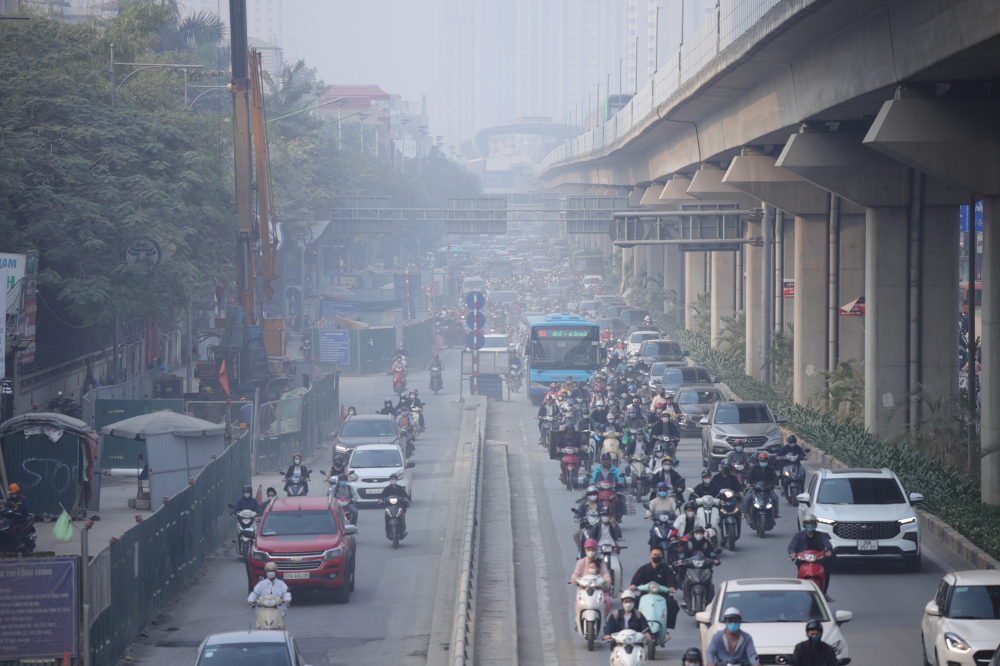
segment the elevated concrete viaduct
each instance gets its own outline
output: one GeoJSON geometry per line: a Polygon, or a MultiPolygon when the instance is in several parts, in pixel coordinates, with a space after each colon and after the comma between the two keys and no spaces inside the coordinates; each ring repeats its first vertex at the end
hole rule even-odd
{"type": "Polygon", "coordinates": [[[630,187],[643,192],[640,205],[681,209],[692,203],[734,203],[763,212],[745,221],[742,236],[765,239],[735,252],[678,252],[676,246],[641,245],[621,250],[604,241],[603,248],[652,281],[662,264],[663,288],[671,286],[690,326],[690,304],[700,294],[710,291],[713,341],[719,334],[721,318],[742,309],[747,321],[747,373],[767,378],[768,341],[773,330],[795,331],[793,397],[801,404],[824,394],[822,370],[835,368],[840,360],[855,359],[865,370],[865,425],[878,439],[908,434],[912,443],[923,412],[917,393],[954,394],[958,387],[959,243],[958,207],[984,198],[982,330],[982,463],[983,501],[1000,504],[1000,218],[1000,4],[992,0],[904,0],[877,2],[838,0],[733,0],[720,3],[716,18],[716,50],[705,53],[706,35],[698,36],[701,52],[685,46],[614,118],[552,151],[543,161],[538,176],[547,187],[630,187]],[[841,306],[863,298],[865,316],[842,316],[841,306]],[[779,265],[785,279],[794,281],[794,299],[780,298],[779,265]]]}

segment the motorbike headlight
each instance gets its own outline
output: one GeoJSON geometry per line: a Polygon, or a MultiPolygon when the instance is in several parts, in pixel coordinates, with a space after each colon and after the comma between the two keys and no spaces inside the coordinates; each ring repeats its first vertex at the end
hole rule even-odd
{"type": "Polygon", "coordinates": [[[785,469],[783,472],[783,473],[785,476],[789,476],[790,474],[788,469],[785,469]]]}
{"type": "Polygon", "coordinates": [[[343,554],[343,547],[336,547],[328,550],[323,553],[323,560],[325,561],[340,558],[343,554]]]}
{"type": "Polygon", "coordinates": [[[844,642],[841,640],[839,640],[830,645],[838,656],[841,654],[844,648],[844,642]]]}
{"type": "Polygon", "coordinates": [[[630,634],[623,637],[622,642],[623,644],[628,645],[633,645],[635,642],[635,636],[630,634]]]}
{"type": "Polygon", "coordinates": [[[768,504],[764,507],[768,509],[772,508],[772,503],[768,503],[768,504]]]}
{"type": "Polygon", "coordinates": [[[970,651],[971,647],[964,640],[954,633],[949,632],[944,635],[946,647],[953,652],[966,653],[970,651]]]}
{"type": "Polygon", "coordinates": [[[758,509],[762,508],[761,507],[760,503],[754,502],[754,507],[758,509]]]}
{"type": "Polygon", "coordinates": [[[269,558],[268,554],[262,551],[252,550],[251,554],[251,558],[255,561],[260,562],[268,562],[269,558]]]}
{"type": "Polygon", "coordinates": [[[264,600],[263,601],[263,605],[270,608],[275,606],[275,600],[273,599],[266,599],[264,600]]]}

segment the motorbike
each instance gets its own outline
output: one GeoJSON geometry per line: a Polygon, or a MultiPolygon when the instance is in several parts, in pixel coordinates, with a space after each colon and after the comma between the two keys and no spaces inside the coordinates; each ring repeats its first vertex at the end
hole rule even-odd
{"type": "Polygon", "coordinates": [[[619,555],[619,551],[627,547],[624,546],[613,546],[606,544],[600,548],[602,558],[611,574],[612,581],[610,593],[611,598],[617,598],[621,584],[622,570],[619,555]]]}
{"type": "Polygon", "coordinates": [[[582,441],[582,447],[580,451],[580,460],[588,475],[591,472],[596,458],[596,448],[594,444],[593,434],[588,425],[587,429],[581,429],[580,433],[582,441]]]}
{"type": "Polygon", "coordinates": [[[308,474],[312,470],[306,470],[306,476],[305,477],[298,474],[285,478],[286,484],[287,485],[286,490],[287,496],[302,496],[307,495],[307,482],[308,474]]]}
{"type": "Polygon", "coordinates": [[[638,605],[641,615],[647,620],[650,632],[654,640],[649,644],[647,656],[651,661],[655,659],[656,646],[665,646],[667,630],[667,603],[662,594],[669,594],[668,590],[662,587],[656,580],[636,588],[642,594],[638,605]]]}
{"type": "MultiPolygon", "coordinates": [[[[238,532],[237,539],[237,553],[242,559],[246,560],[249,552],[249,547],[255,536],[255,524],[258,517],[257,513],[252,510],[249,509],[240,511],[236,515],[238,532]]],[[[228,507],[235,508],[231,503],[228,507]]]]}
{"type": "Polygon", "coordinates": [[[611,481],[600,481],[595,484],[599,490],[598,501],[599,505],[605,505],[610,506],[615,513],[616,519],[619,515],[618,510],[618,500],[617,493],[615,489],[615,483],[611,481]]]}
{"type": "Polygon", "coordinates": [[[744,477],[748,467],[748,462],[741,460],[731,461],[732,472],[741,486],[744,484],[744,477]]]}
{"type": "Polygon", "coordinates": [[[718,549],[720,546],[720,515],[719,506],[722,502],[709,495],[698,498],[695,502],[697,506],[697,515],[706,527],[706,536],[713,543],[713,548],[718,549]]]}
{"type": "Polygon", "coordinates": [[[23,522],[19,522],[17,513],[12,507],[0,506],[0,552],[9,553],[31,554],[34,550],[37,537],[35,530],[35,516],[29,513],[23,522]]]}
{"type": "Polygon", "coordinates": [[[280,608],[285,604],[280,597],[270,594],[260,596],[256,599],[255,604],[257,610],[256,615],[255,628],[259,630],[277,630],[281,631],[285,630],[285,622],[280,608]]]}
{"type": "Polygon", "coordinates": [[[574,610],[576,629],[579,635],[587,641],[589,651],[593,651],[595,641],[604,625],[604,618],[605,602],[604,595],[605,581],[601,576],[587,575],[577,579],[577,588],[574,610]]]}
{"type": "Polygon", "coordinates": [[[580,519],[579,525],[580,529],[580,536],[579,541],[576,545],[578,549],[578,559],[582,559],[584,556],[584,552],[583,545],[589,537],[588,536],[589,530],[601,522],[598,515],[586,515],[580,519]]]}
{"type": "Polygon", "coordinates": [[[579,449],[575,447],[566,447],[560,450],[563,455],[561,461],[561,480],[568,490],[574,490],[577,485],[577,477],[580,465],[578,453],[579,449]]]}
{"type": "Polygon", "coordinates": [[[782,493],[791,506],[798,506],[797,496],[801,493],[804,486],[806,473],[800,462],[800,457],[796,454],[787,454],[789,455],[777,457],[780,460],[784,460],[785,464],[779,476],[782,493]]]}
{"type": "Polygon", "coordinates": [[[825,559],[825,555],[822,551],[802,551],[795,554],[795,562],[798,567],[798,579],[803,580],[810,580],[815,583],[821,592],[825,589],[826,579],[826,573],[822,563],[825,559]]]}
{"type": "Polygon", "coordinates": [[[676,450],[678,438],[660,435],[654,436],[654,446],[657,444],[661,444],[664,446],[667,456],[674,459],[676,456],[676,450]]]}
{"type": "Polygon", "coordinates": [[[750,514],[748,518],[749,526],[756,531],[759,537],[763,538],[766,532],[772,530],[775,525],[775,508],[772,502],[771,488],[765,482],[757,482],[750,490],[751,495],[750,514]]]}
{"type": "Polygon", "coordinates": [[[553,428],[555,420],[555,416],[540,416],[540,444],[547,446],[549,441],[549,434],[553,428]]]}
{"type": "Polygon", "coordinates": [[[740,537],[741,523],[741,506],[739,494],[730,489],[725,489],[717,496],[720,503],[718,510],[720,523],[718,524],[720,541],[719,547],[725,547],[731,552],[735,550],[735,542],[740,537]]]}
{"type": "Polygon", "coordinates": [[[415,449],[415,443],[414,428],[411,426],[405,426],[400,428],[400,435],[405,443],[405,453],[407,458],[411,457],[414,453],[415,449]]]}
{"type": "Polygon", "coordinates": [[[393,370],[393,390],[397,395],[402,396],[406,391],[406,375],[404,370],[393,370]]]}
{"type": "MultiPolygon", "coordinates": [[[[388,504],[385,509],[387,518],[386,533],[387,538],[392,541],[393,549],[397,549],[401,539],[405,538],[406,533],[404,529],[404,524],[403,517],[405,513],[406,502],[400,498],[396,497],[388,497],[388,504]]],[[[381,499],[379,503],[385,503],[381,499]]]]}
{"type": "MultiPolygon", "coordinates": [[[[630,629],[625,629],[610,635],[613,643],[610,663],[614,666],[632,666],[645,663],[646,659],[644,644],[645,638],[643,634],[630,629]]],[[[655,645],[650,645],[650,660],[655,652],[655,645]]]]}
{"type": "Polygon", "coordinates": [[[632,485],[636,501],[641,501],[648,491],[648,485],[649,475],[646,473],[645,464],[648,458],[642,451],[638,450],[631,458],[626,458],[628,463],[627,475],[631,480],[632,485]]]}
{"type": "Polygon", "coordinates": [[[617,438],[619,433],[615,432],[610,432],[605,434],[602,444],[602,449],[601,453],[608,452],[611,456],[613,465],[617,467],[619,465],[621,458],[621,446],[620,442],[617,438]]]}
{"type": "Polygon", "coordinates": [[[429,372],[430,374],[429,388],[437,395],[439,391],[443,389],[442,369],[438,368],[431,368],[429,372]]]}
{"type": "MultiPolygon", "coordinates": [[[[656,513],[651,516],[652,524],[649,543],[651,547],[656,546],[661,548],[665,552],[670,545],[670,533],[676,516],[669,512],[664,511],[656,513]]],[[[648,503],[646,505],[648,509],[648,503]]]]}
{"type": "Polygon", "coordinates": [[[692,557],[679,559],[675,566],[679,569],[683,569],[683,574],[678,576],[682,581],[684,600],[680,605],[690,617],[704,610],[714,597],[714,585],[712,579],[714,561],[700,552],[696,552],[692,557]]]}

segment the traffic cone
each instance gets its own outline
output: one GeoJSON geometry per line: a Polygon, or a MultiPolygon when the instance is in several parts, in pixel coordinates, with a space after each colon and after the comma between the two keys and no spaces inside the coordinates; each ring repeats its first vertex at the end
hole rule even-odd
{"type": "Polygon", "coordinates": [[[262,484],[259,484],[257,493],[256,494],[255,498],[259,505],[262,502],[263,498],[262,488],[262,484]]]}
{"type": "Polygon", "coordinates": [[[341,405],[340,420],[342,422],[345,420],[346,416],[345,409],[343,405],[341,405]]]}
{"type": "Polygon", "coordinates": [[[64,656],[62,662],[62,666],[71,666],[71,660],[69,652],[64,652],[64,656]]]}

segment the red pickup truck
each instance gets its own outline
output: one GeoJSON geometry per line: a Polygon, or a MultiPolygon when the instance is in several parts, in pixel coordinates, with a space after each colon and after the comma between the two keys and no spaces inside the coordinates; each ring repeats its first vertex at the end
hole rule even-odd
{"type": "Polygon", "coordinates": [[[248,584],[250,588],[265,577],[264,566],[269,562],[276,562],[278,571],[276,575],[292,589],[303,588],[332,590],[337,603],[347,603],[355,584],[356,527],[349,524],[338,504],[323,496],[299,496],[275,499],[263,515],[248,557],[248,584]]]}

